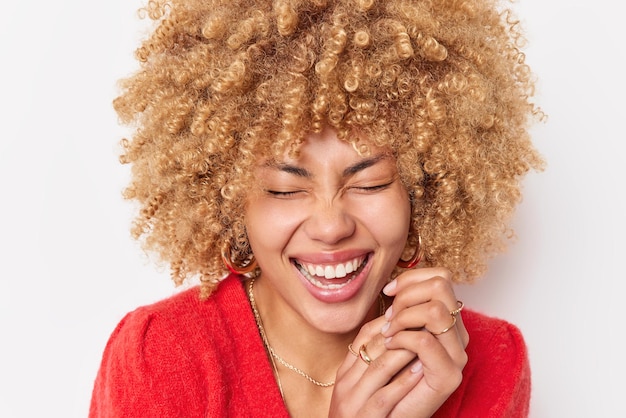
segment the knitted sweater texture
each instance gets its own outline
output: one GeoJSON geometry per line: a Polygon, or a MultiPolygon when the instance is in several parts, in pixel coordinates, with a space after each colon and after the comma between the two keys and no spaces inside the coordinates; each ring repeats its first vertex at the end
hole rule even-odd
{"type": "MultiPolygon", "coordinates": [[[[189,289],[151,305],[138,308],[125,316],[113,332],[105,348],[94,386],[89,414],[90,418],[135,418],[258,417],[289,418],[276,383],[240,279],[232,275],[222,282],[211,297],[203,301],[199,299],[198,288],[189,289]]],[[[464,377],[460,386],[440,408],[434,417],[501,418],[522,418],[528,415],[530,392],[530,371],[525,344],[519,330],[509,323],[466,309],[461,315],[471,337],[467,350],[469,360],[463,372],[464,377]]]]}

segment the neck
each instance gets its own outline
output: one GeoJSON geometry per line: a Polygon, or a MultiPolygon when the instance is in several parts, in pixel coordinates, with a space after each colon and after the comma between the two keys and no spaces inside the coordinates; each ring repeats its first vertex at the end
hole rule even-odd
{"type": "Polygon", "coordinates": [[[270,355],[275,354],[272,359],[281,373],[288,371],[304,381],[313,379],[327,387],[334,381],[336,371],[346,355],[348,345],[356,335],[358,329],[345,333],[328,333],[313,327],[277,297],[275,292],[270,291],[263,286],[264,282],[257,280],[246,283],[246,288],[253,303],[253,307],[257,310],[259,326],[265,335],[266,343],[270,355]]]}
{"type": "Polygon", "coordinates": [[[385,303],[375,303],[363,321],[352,329],[345,332],[326,332],[315,327],[288,305],[276,290],[265,280],[256,279],[246,283],[246,289],[258,315],[258,321],[265,337],[269,353],[274,353],[273,360],[293,372],[291,365],[308,375],[303,377],[310,380],[311,377],[320,382],[332,382],[339,366],[345,358],[348,346],[354,339],[363,324],[381,314],[380,310],[384,309],[385,303]]]}
{"type": "MultiPolygon", "coordinates": [[[[308,322],[286,303],[275,289],[268,287],[266,281],[252,279],[245,284],[252,308],[271,363],[273,364],[276,379],[285,403],[292,416],[327,417],[337,370],[346,357],[349,345],[354,339],[362,324],[347,332],[326,332],[317,328],[308,322]]],[[[380,305],[376,304],[370,310],[363,322],[368,321],[379,315],[380,305]]]]}

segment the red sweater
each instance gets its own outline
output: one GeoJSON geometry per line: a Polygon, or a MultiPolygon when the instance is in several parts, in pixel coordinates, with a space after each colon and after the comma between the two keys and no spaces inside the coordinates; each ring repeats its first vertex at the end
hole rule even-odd
{"type": "MultiPolygon", "coordinates": [[[[101,365],[94,386],[89,417],[162,418],[229,417],[289,417],[276,383],[241,282],[235,275],[224,280],[209,299],[200,301],[197,288],[185,291],[151,305],[139,308],[125,316],[113,332],[105,348],[101,365]]],[[[471,337],[467,350],[469,360],[463,372],[464,378],[460,386],[436,413],[436,417],[461,417],[476,418],[527,417],[530,392],[530,373],[525,345],[519,330],[509,323],[464,309],[462,318],[471,337]]]]}

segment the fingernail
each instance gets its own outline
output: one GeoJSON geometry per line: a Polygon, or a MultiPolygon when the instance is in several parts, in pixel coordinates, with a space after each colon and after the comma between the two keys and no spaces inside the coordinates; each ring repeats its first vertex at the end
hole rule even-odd
{"type": "Polygon", "coordinates": [[[386,311],[384,315],[386,319],[390,319],[392,314],[392,306],[390,306],[386,311]]]}
{"type": "Polygon", "coordinates": [[[411,370],[412,373],[417,374],[422,372],[423,370],[423,366],[421,360],[418,359],[412,366],[410,370],[411,370]]]}
{"type": "Polygon", "coordinates": [[[386,285],[383,289],[383,293],[388,296],[392,295],[390,293],[394,291],[396,287],[397,283],[396,279],[394,279],[386,285]]]}
{"type": "Polygon", "coordinates": [[[381,333],[383,334],[389,329],[390,325],[390,323],[388,322],[386,322],[381,329],[381,333]]]}

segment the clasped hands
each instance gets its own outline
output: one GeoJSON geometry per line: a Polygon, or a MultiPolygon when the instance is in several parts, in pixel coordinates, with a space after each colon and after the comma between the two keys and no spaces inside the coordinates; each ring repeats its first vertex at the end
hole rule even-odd
{"type": "Polygon", "coordinates": [[[363,326],[350,347],[350,351],[338,371],[331,402],[329,417],[372,417],[413,418],[431,417],[459,385],[462,379],[462,371],[467,361],[466,348],[469,338],[461,317],[462,302],[458,301],[453,291],[450,271],[440,268],[421,268],[404,272],[384,287],[383,292],[394,300],[384,315],[372,320],[363,326]]]}

